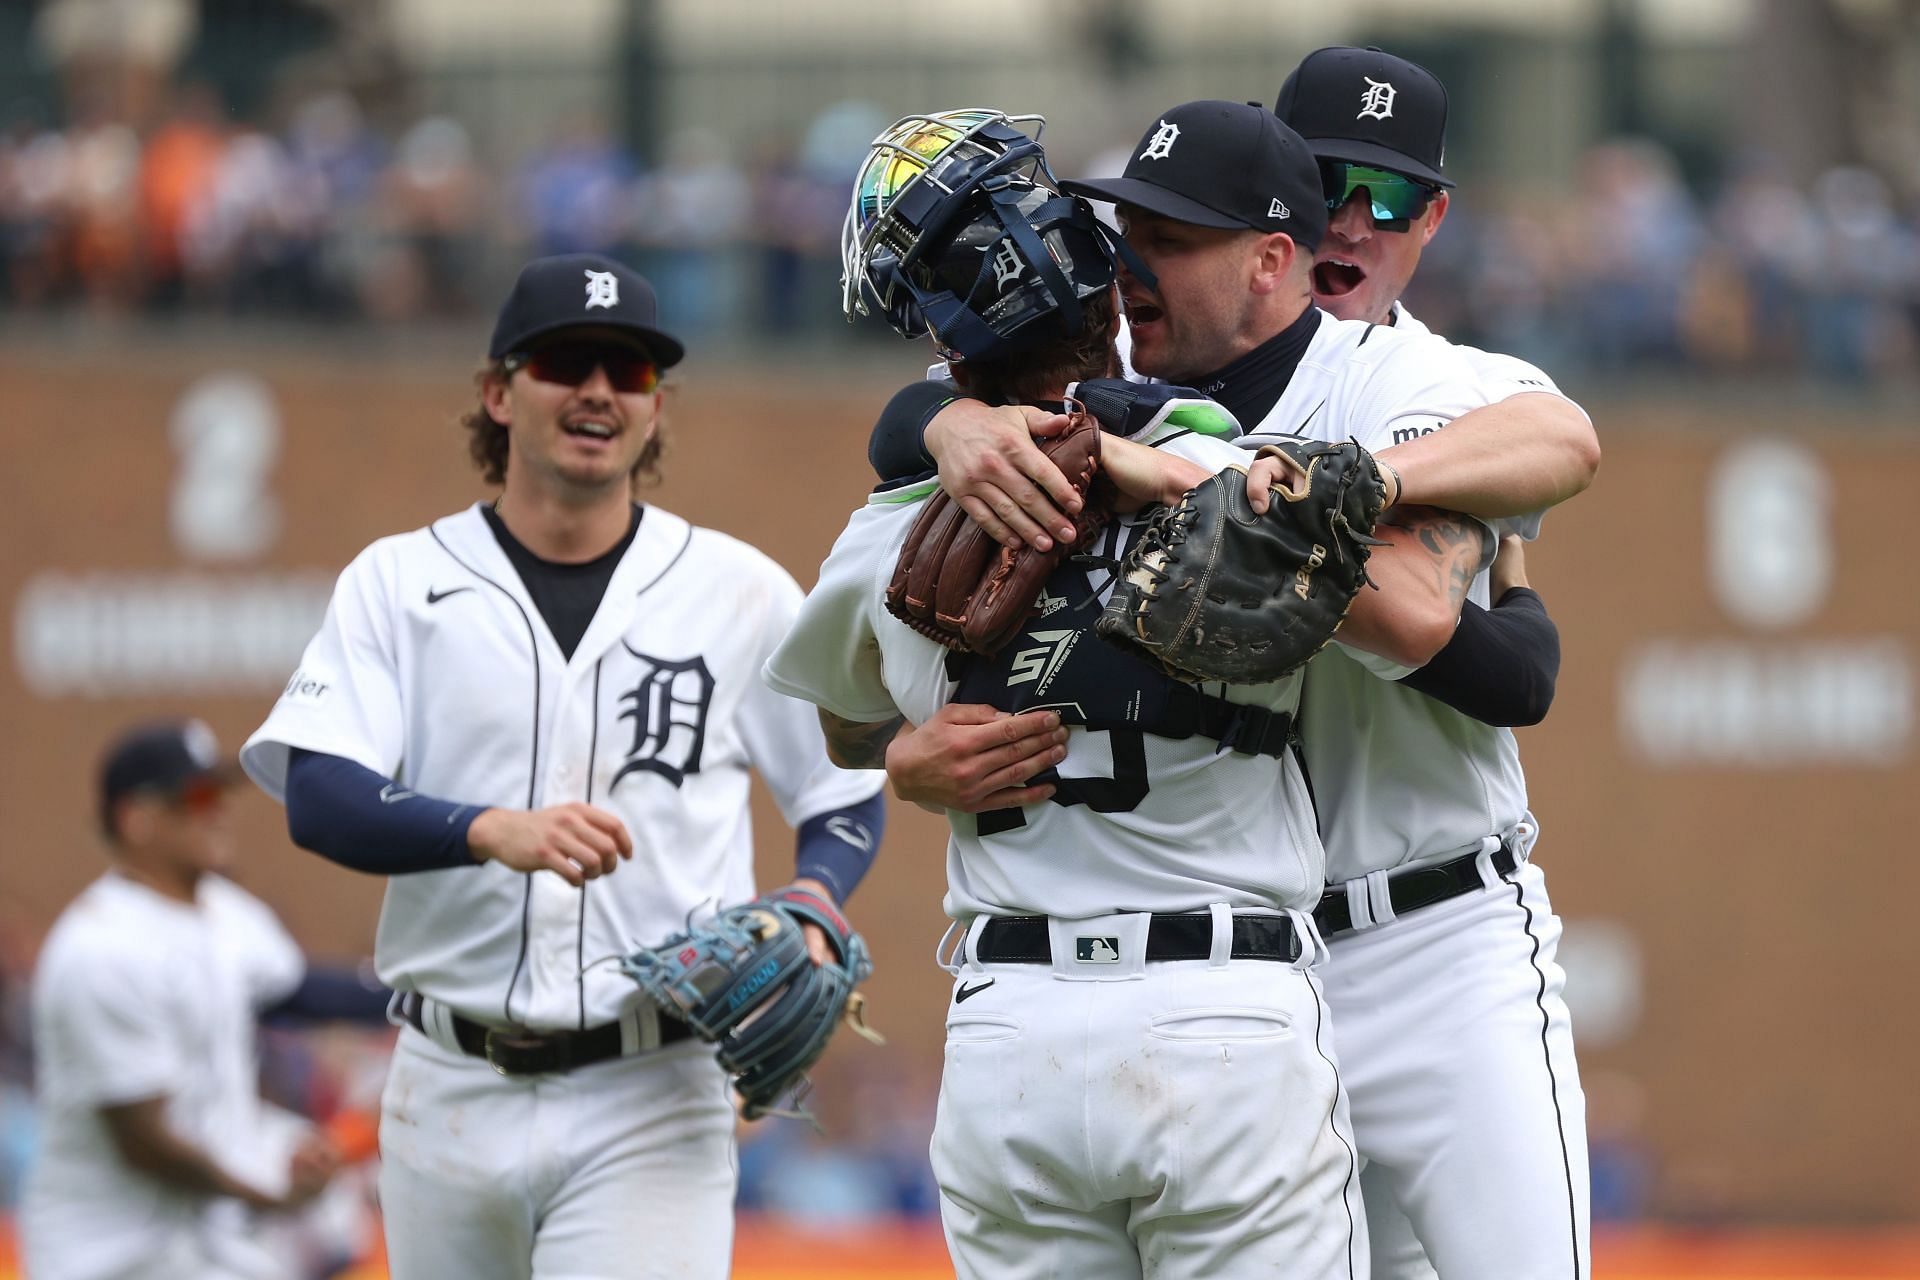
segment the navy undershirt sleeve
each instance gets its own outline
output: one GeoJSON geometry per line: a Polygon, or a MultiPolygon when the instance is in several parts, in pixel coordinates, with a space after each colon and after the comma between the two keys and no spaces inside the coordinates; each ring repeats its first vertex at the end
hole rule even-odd
{"type": "Polygon", "coordinates": [[[829,886],[837,903],[844,903],[872,864],[885,828],[886,814],[884,793],[877,793],[866,800],[816,816],[802,823],[797,831],[796,878],[812,877],[829,886]]]}
{"type": "Polygon", "coordinates": [[[300,985],[285,997],[259,1011],[260,1020],[271,1025],[294,1025],[328,1021],[345,1021],[385,1025],[391,992],[357,971],[343,967],[309,965],[300,985]]]}
{"type": "Polygon", "coordinates": [[[1476,720],[1501,728],[1535,725],[1545,718],[1553,700],[1560,661],[1560,636],[1539,595],[1527,587],[1511,587],[1489,611],[1467,601],[1453,638],[1428,664],[1399,681],[1476,720]]]}
{"type": "Polygon", "coordinates": [[[338,756],[293,749],[288,767],[286,801],[289,833],[294,843],[349,868],[374,874],[392,875],[477,865],[467,845],[468,827],[485,806],[459,804],[415,793],[364,766],[338,756]]]}
{"type": "Polygon", "coordinates": [[[910,385],[895,394],[882,411],[870,437],[869,463],[884,486],[928,476],[936,471],[937,465],[924,444],[924,429],[944,407],[959,396],[952,384],[935,381],[922,381],[910,385]]]}

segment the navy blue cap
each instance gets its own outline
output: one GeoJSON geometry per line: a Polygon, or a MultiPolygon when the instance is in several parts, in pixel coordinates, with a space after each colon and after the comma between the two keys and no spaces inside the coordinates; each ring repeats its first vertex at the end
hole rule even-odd
{"type": "Polygon", "coordinates": [[[110,834],[113,829],[112,813],[119,800],[138,791],[177,796],[192,783],[204,780],[224,785],[238,779],[237,765],[221,756],[219,745],[211,729],[202,721],[195,719],[142,724],[125,732],[107,748],[99,769],[101,819],[110,834]]]}
{"type": "Polygon", "coordinates": [[[1327,214],[1317,162],[1298,134],[1262,105],[1205,99],[1180,105],[1161,115],[1136,146],[1120,178],[1063,181],[1062,190],[1093,199],[1130,205],[1176,220],[1204,226],[1285,233],[1308,251],[1317,247],[1326,231],[1327,214]]]}
{"type": "Polygon", "coordinates": [[[584,327],[623,330],[632,334],[662,370],[680,362],[686,352],[682,343],[657,327],[657,304],[654,289],[642,275],[617,261],[594,254],[572,254],[537,259],[524,266],[499,314],[487,352],[491,360],[525,349],[534,341],[566,329],[584,327]]]}
{"type": "Polygon", "coordinates": [[[1374,48],[1327,47],[1308,54],[1282,85],[1274,111],[1303,137],[1316,157],[1390,170],[1441,187],[1452,187],[1443,170],[1448,99],[1443,83],[1424,67],[1374,48]]]}

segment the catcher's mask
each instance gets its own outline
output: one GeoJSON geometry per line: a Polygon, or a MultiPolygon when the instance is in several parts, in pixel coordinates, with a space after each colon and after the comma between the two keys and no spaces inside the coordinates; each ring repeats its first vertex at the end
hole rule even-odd
{"type": "Polygon", "coordinates": [[[1044,119],[976,108],[905,117],[876,138],[858,174],[842,237],[843,307],[849,319],[879,312],[896,332],[910,338],[930,333],[946,357],[963,360],[1002,356],[1059,336],[1077,336],[1083,325],[1081,301],[1113,285],[1117,252],[1127,257],[1129,268],[1143,274],[1116,235],[1098,221],[1087,202],[1061,194],[1038,141],[1044,119]]]}

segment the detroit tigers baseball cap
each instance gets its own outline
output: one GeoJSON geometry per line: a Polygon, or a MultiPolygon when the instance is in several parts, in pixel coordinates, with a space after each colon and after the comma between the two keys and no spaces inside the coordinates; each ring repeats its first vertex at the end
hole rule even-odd
{"type": "Polygon", "coordinates": [[[539,258],[525,265],[501,309],[487,350],[492,360],[526,348],[533,341],[576,326],[620,330],[631,333],[663,370],[679,362],[686,354],[682,343],[658,327],[656,293],[641,274],[612,259],[596,254],[573,254],[539,258]]]}
{"type": "Polygon", "coordinates": [[[100,817],[105,830],[112,835],[115,804],[128,795],[146,791],[177,799],[197,786],[222,788],[238,780],[238,765],[221,755],[219,744],[211,728],[198,719],[161,721],[138,725],[122,733],[105,750],[99,768],[100,817]]]}
{"type": "Polygon", "coordinates": [[[1135,206],[1166,217],[1203,226],[1285,233],[1309,251],[1319,246],[1328,221],[1317,162],[1297,132],[1259,104],[1206,100],[1183,104],[1163,113],[1139,140],[1120,178],[1063,181],[1062,190],[1092,199],[1135,206]]]}
{"type": "Polygon", "coordinates": [[[1302,136],[1315,157],[1391,170],[1443,188],[1455,185],[1443,173],[1448,98],[1443,83],[1424,67],[1374,48],[1328,47],[1309,53],[1283,83],[1273,112],[1302,136]]]}

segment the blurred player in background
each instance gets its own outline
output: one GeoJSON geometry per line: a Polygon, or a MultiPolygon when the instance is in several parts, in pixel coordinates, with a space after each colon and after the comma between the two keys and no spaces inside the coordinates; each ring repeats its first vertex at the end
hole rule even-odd
{"type": "MultiPolygon", "coordinates": [[[[268,907],[221,875],[233,856],[225,793],[238,772],[220,757],[211,729],[197,720],[135,728],[110,746],[100,769],[99,817],[108,842],[111,868],[62,913],[41,951],[33,986],[34,1046],[43,1117],[40,1149],[27,1177],[21,1215],[27,1273],[37,1280],[306,1280],[283,1216],[314,1201],[335,1174],[340,1154],[326,1138],[259,1098],[255,1016],[302,1003],[304,993],[344,1014],[357,1011],[353,998],[306,991],[302,954],[268,907]]],[[[357,1008],[385,1002],[362,991],[357,1008]]]]}
{"type": "Polygon", "coordinates": [[[294,841],[350,868],[390,876],[375,957],[403,1026],[383,1098],[380,1188],[390,1263],[396,1280],[523,1280],[527,1277],[724,1277],[730,1264],[736,1174],[728,1083],[709,1046],[645,1001],[616,961],[683,928],[689,915],[753,897],[748,784],[757,771],[799,834],[795,883],[841,903],[866,871],[885,823],[880,774],[836,770],[810,707],[768,690],[758,672],[801,604],[792,577],[756,549],[632,499],[635,479],[652,473],[660,451],[661,373],[682,359],[683,345],[660,327],[646,279],[610,259],[580,254],[539,259],[525,266],[499,314],[469,425],[471,453],[500,497],[370,546],[341,575],[324,623],[272,713],[241,754],[249,773],[285,806],[294,841]]]}

